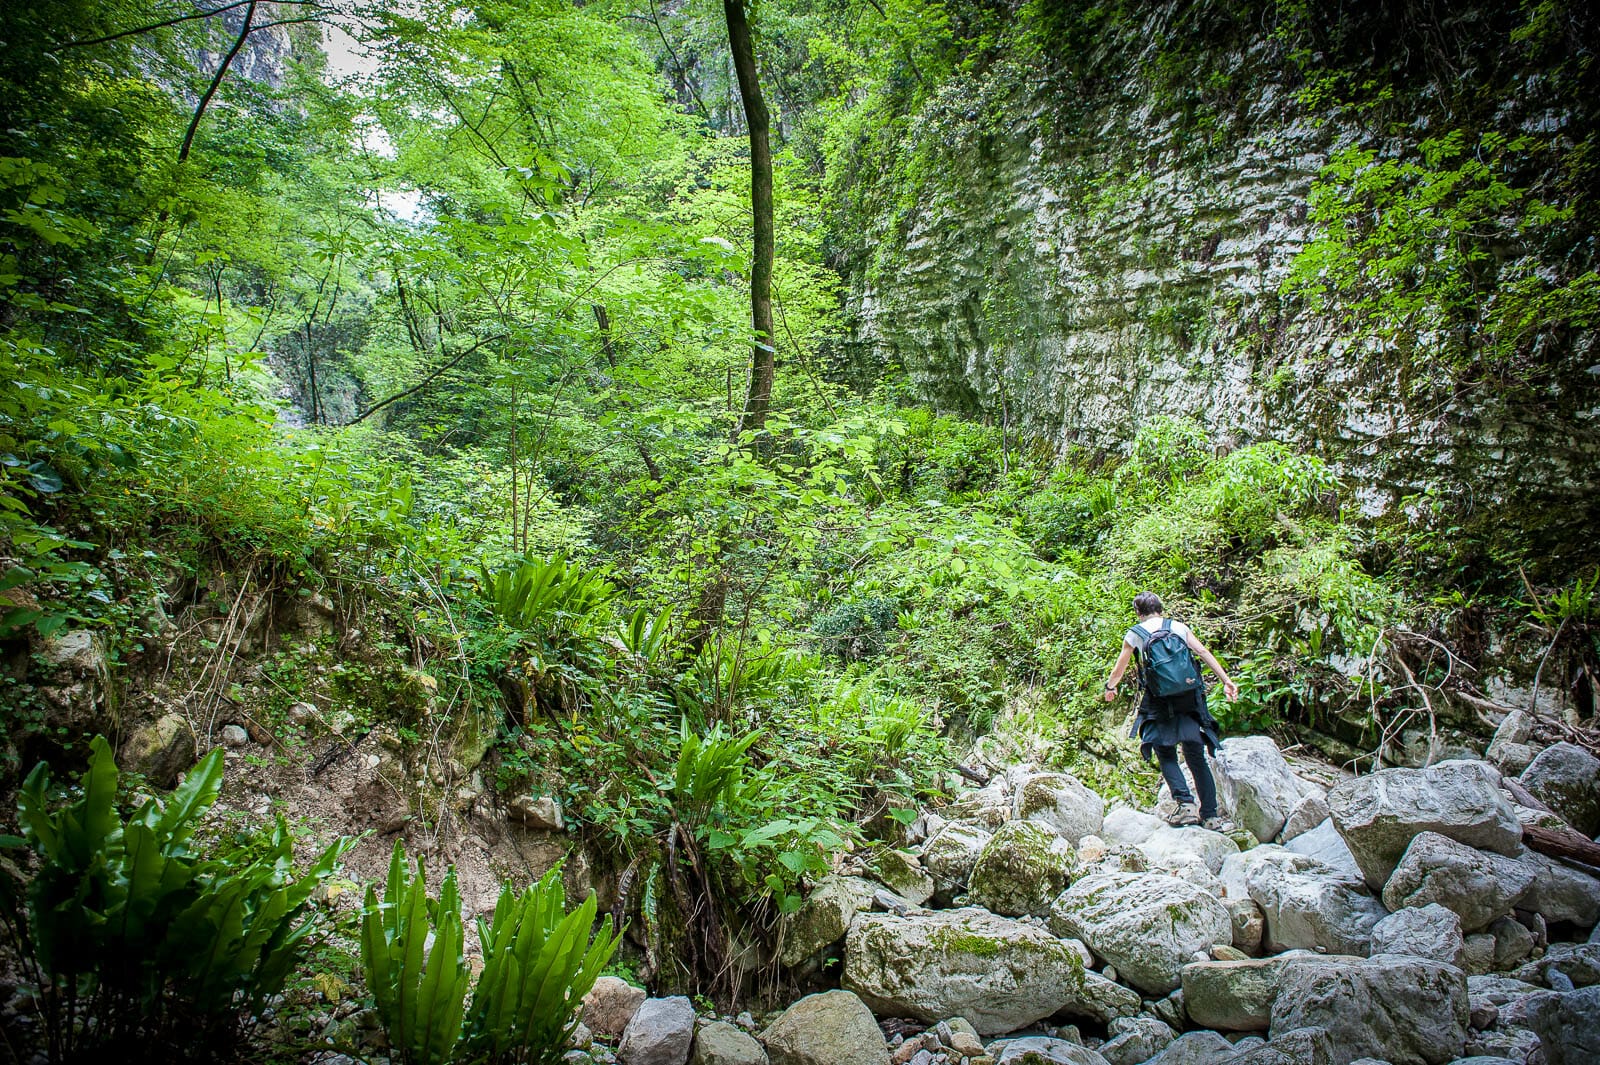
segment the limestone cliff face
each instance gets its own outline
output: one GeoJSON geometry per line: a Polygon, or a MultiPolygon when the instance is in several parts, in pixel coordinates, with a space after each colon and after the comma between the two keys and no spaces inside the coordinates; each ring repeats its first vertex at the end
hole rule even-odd
{"type": "Polygon", "coordinates": [[[1331,154],[1349,145],[1390,146],[1353,121],[1310,114],[1265,40],[1221,58],[1214,69],[1231,87],[1227,103],[1201,123],[1141,74],[1139,49],[1099,56],[1094,74],[995,69],[979,78],[946,85],[912,116],[897,152],[919,160],[911,194],[874,200],[871,175],[860,178],[871,226],[846,250],[852,356],[901,364],[923,396],[947,408],[981,414],[1066,450],[1113,452],[1126,446],[1140,425],[1160,413],[1195,418],[1222,444],[1275,438],[1331,458],[1373,513],[1416,493],[1449,497],[1468,509],[1516,501],[1568,508],[1575,519],[1592,505],[1600,463],[1600,358],[1593,331],[1569,331],[1562,350],[1545,354],[1545,383],[1530,391],[1472,384],[1432,363],[1427,336],[1410,353],[1357,337],[1279,293],[1293,261],[1313,235],[1307,196],[1331,154]]]}

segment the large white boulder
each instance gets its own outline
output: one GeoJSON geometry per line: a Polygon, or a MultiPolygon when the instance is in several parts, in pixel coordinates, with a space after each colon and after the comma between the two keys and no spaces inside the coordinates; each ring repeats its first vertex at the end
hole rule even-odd
{"type": "Polygon", "coordinates": [[[1085,836],[1100,833],[1104,823],[1104,803],[1100,796],[1068,773],[1031,775],[1021,781],[1014,793],[1013,815],[1018,819],[1039,823],[1074,844],[1085,836]]]}
{"type": "Polygon", "coordinates": [[[1052,901],[1069,883],[1077,864],[1072,844],[1043,825],[1032,821],[1018,820],[1002,824],[982,850],[969,876],[968,900],[972,903],[1004,916],[1048,915],[1052,901]]]}
{"type": "Polygon", "coordinates": [[[922,867],[931,874],[938,885],[949,891],[958,891],[965,887],[972,869],[983,849],[992,836],[991,832],[968,822],[951,820],[940,829],[924,844],[920,857],[922,867]]]}
{"type": "Polygon", "coordinates": [[[1436,903],[1430,903],[1424,906],[1407,907],[1390,914],[1373,926],[1371,948],[1373,954],[1398,954],[1439,961],[1462,968],[1465,945],[1461,919],[1455,912],[1436,903]]]}
{"type": "Polygon", "coordinates": [[[1441,962],[1384,954],[1371,959],[1287,965],[1282,972],[1282,981],[1272,1009],[1271,1032],[1274,1036],[1291,1029],[1319,1026],[1327,1031],[1343,1062],[1367,1056],[1398,1065],[1443,1065],[1461,1056],[1468,1035],[1469,1005],[1466,977],[1458,968],[1441,962]]]}
{"type": "Polygon", "coordinates": [[[890,1065],[890,1053],[882,1033],[867,1006],[850,991],[834,990],[805,997],[792,1005],[759,1036],[773,1065],[890,1065]]]}
{"type": "Polygon", "coordinates": [[[1577,831],[1591,837],[1600,832],[1600,759],[1575,744],[1561,741],[1540,752],[1522,773],[1520,779],[1525,787],[1577,831]]]}
{"type": "Polygon", "coordinates": [[[1107,960],[1126,982],[1149,994],[1164,995],[1179,987],[1181,968],[1200,952],[1231,941],[1232,929],[1229,913],[1216,897],[1184,880],[1160,874],[1130,874],[1104,873],[1084,877],[1063,893],[1052,906],[1051,927],[1058,935],[1080,938],[1097,955],[1107,960]]]}
{"type": "Polygon", "coordinates": [[[1089,1017],[1104,1022],[1118,1015],[1131,1015],[1141,1008],[1138,995],[1086,970],[1076,947],[1042,928],[973,907],[909,915],[867,914],[858,917],[847,939],[843,983],[880,1015],[911,1017],[932,1023],[953,1016],[965,1017],[982,1035],[1004,1034],[1060,1012],[1089,1017]]]}
{"type": "Polygon", "coordinates": [[[1343,875],[1363,880],[1362,872],[1349,848],[1330,818],[1326,818],[1315,826],[1295,836],[1284,843],[1285,848],[1294,853],[1302,854],[1314,858],[1343,875]]]}
{"type": "Polygon", "coordinates": [[[1228,857],[1240,852],[1239,845],[1226,835],[1196,827],[1178,828],[1164,825],[1138,846],[1146,857],[1150,868],[1182,876],[1184,872],[1198,865],[1213,874],[1219,873],[1228,857]]]}
{"type": "Polygon", "coordinates": [[[1249,895],[1262,909],[1265,922],[1263,945],[1270,952],[1299,948],[1338,954],[1364,955],[1369,952],[1371,928],[1388,913],[1380,902],[1366,893],[1359,881],[1351,881],[1311,858],[1282,850],[1268,859],[1251,864],[1245,877],[1249,895]]]}
{"type": "Polygon", "coordinates": [[[1185,1011],[1193,1023],[1209,1028],[1230,1031],[1266,1031],[1270,1024],[1272,1007],[1277,995],[1284,968],[1292,962],[1326,962],[1350,960],[1342,956],[1320,956],[1304,952],[1292,952],[1278,957],[1227,961],[1197,961],[1184,966],[1181,976],[1185,1011]]]}
{"type": "Polygon", "coordinates": [[[1383,889],[1383,901],[1390,910],[1438,904],[1456,913],[1466,934],[1481,930],[1498,918],[1510,913],[1531,885],[1534,878],[1534,867],[1521,861],[1473,848],[1434,832],[1422,832],[1412,840],[1383,889]]]}
{"type": "Polygon", "coordinates": [[[1381,890],[1413,838],[1424,831],[1433,831],[1467,845],[1510,856],[1520,853],[1522,831],[1514,810],[1498,788],[1499,773],[1485,762],[1470,760],[1452,760],[1422,769],[1386,769],[1337,784],[1327,795],[1332,818],[1372,890],[1381,890]]]}
{"type": "Polygon", "coordinates": [[[1099,835],[1108,842],[1132,845],[1142,844],[1163,827],[1167,827],[1165,822],[1155,815],[1144,813],[1126,805],[1116,805],[1106,815],[1099,835]]]}
{"type": "Polygon", "coordinates": [[[1293,773],[1274,742],[1267,736],[1246,736],[1222,740],[1212,761],[1221,808],[1231,814],[1234,821],[1265,843],[1276,839],[1284,827],[1290,814],[1302,798],[1323,792],[1320,787],[1302,780],[1293,773]]]}
{"type": "Polygon", "coordinates": [[[1521,860],[1524,865],[1533,869],[1533,882],[1517,904],[1522,908],[1540,914],[1549,924],[1569,923],[1588,928],[1600,921],[1600,879],[1537,852],[1527,851],[1521,860]]]}

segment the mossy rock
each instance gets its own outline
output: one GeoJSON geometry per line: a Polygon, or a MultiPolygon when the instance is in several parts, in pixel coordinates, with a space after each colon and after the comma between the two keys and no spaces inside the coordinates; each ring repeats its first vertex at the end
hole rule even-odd
{"type": "Polygon", "coordinates": [[[1048,915],[1052,901],[1068,886],[1077,869],[1077,862],[1070,844],[1041,825],[1026,821],[1011,821],[1001,826],[981,852],[970,876],[968,898],[972,902],[1004,916],[1048,915]]]}
{"type": "Polygon", "coordinates": [[[933,879],[914,855],[897,849],[883,848],[873,853],[866,866],[869,875],[914,906],[921,906],[933,895],[935,888],[933,879]]]}

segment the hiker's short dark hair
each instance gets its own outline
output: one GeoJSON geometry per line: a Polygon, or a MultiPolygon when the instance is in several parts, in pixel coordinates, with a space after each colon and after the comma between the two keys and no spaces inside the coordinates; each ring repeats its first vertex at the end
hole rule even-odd
{"type": "Polygon", "coordinates": [[[1153,592],[1145,591],[1140,593],[1134,598],[1133,605],[1137,615],[1141,618],[1163,613],[1164,607],[1161,599],[1153,592]]]}

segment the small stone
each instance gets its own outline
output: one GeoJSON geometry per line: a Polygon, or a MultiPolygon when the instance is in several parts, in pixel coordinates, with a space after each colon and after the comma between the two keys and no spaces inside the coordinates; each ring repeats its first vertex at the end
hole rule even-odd
{"type": "Polygon", "coordinates": [[[1495,938],[1493,967],[1495,971],[1507,971],[1515,968],[1530,956],[1537,945],[1537,937],[1534,931],[1520,921],[1510,917],[1502,917],[1493,922],[1487,931],[1495,938]]]}
{"type": "Polygon", "coordinates": [[[1159,1020],[1175,1031],[1183,1029],[1187,1022],[1186,995],[1181,987],[1168,995],[1149,1004],[1150,1012],[1159,1020]]]}
{"type": "Polygon", "coordinates": [[[241,748],[247,745],[249,741],[248,732],[241,726],[234,724],[225,725],[221,732],[221,738],[224,745],[230,748],[241,748]]]}
{"type": "Polygon", "coordinates": [[[1484,975],[1492,972],[1494,967],[1495,937],[1487,932],[1467,935],[1464,940],[1462,959],[1460,967],[1469,975],[1484,975]]]}
{"type": "Polygon", "coordinates": [[[751,1034],[725,1022],[715,1021],[697,1028],[689,1065],[767,1065],[768,1057],[764,1049],[751,1034]]]}
{"type": "MultiPolygon", "coordinates": [[[[1150,1065],[1220,1065],[1234,1058],[1243,1050],[1249,1050],[1248,1045],[1232,1043],[1214,1031],[1200,1030],[1189,1032],[1180,1036],[1152,1061],[1150,1065]]],[[[1264,1040],[1257,1040],[1256,1045],[1264,1044],[1264,1040]]]]}
{"type": "Polygon", "coordinates": [[[561,831],[564,827],[564,821],[559,803],[553,796],[543,796],[536,798],[531,795],[524,794],[516,797],[508,804],[508,812],[511,818],[531,829],[543,831],[561,831]]]}
{"type": "Polygon", "coordinates": [[[872,1014],[857,996],[847,991],[836,990],[808,996],[791,1006],[761,1034],[761,1038],[766,1047],[773,1065],[889,1065],[890,1052],[872,1014]]]}
{"type": "Polygon", "coordinates": [[[629,1022],[648,996],[646,991],[614,976],[600,976],[583,999],[582,1022],[601,1038],[616,1039],[622,1035],[629,1022]]]}
{"type": "Polygon", "coordinates": [[[305,702],[297,702],[290,705],[286,712],[286,717],[293,725],[304,725],[318,718],[318,713],[312,704],[305,702]]]}
{"type": "Polygon", "coordinates": [[[1325,792],[1318,789],[1300,799],[1291,810],[1277,841],[1281,844],[1285,844],[1314,829],[1328,819],[1330,815],[1325,792]]]}
{"type": "Polygon", "coordinates": [[[960,1031],[952,1033],[949,1043],[950,1048],[969,1058],[977,1056],[984,1052],[983,1044],[975,1035],[960,1031]]]}
{"type": "Polygon", "coordinates": [[[1153,1017],[1115,1019],[1110,1026],[1113,1037],[1099,1047],[1098,1051],[1109,1065],[1140,1065],[1159,1053],[1172,1043],[1177,1035],[1169,1025],[1153,1017]]]}
{"type": "Polygon", "coordinates": [[[670,998],[647,999],[641,1004],[628,1023],[618,1047],[619,1057],[630,1065],[687,1065],[695,1031],[696,1012],[687,997],[675,996],[670,998]]]}
{"type": "Polygon", "coordinates": [[[1260,953],[1265,929],[1265,918],[1262,910],[1251,898],[1224,898],[1223,902],[1229,913],[1232,930],[1232,947],[1250,956],[1260,953]]]}
{"type": "MultiPolygon", "coordinates": [[[[1335,1058],[1334,1041],[1326,1029],[1318,1026],[1308,1026],[1276,1033],[1264,1044],[1245,1051],[1231,1061],[1228,1065],[1333,1065],[1344,1058],[1335,1058]]],[[[1343,1052],[1347,1049],[1341,1046],[1339,1051],[1343,1052]]]]}

